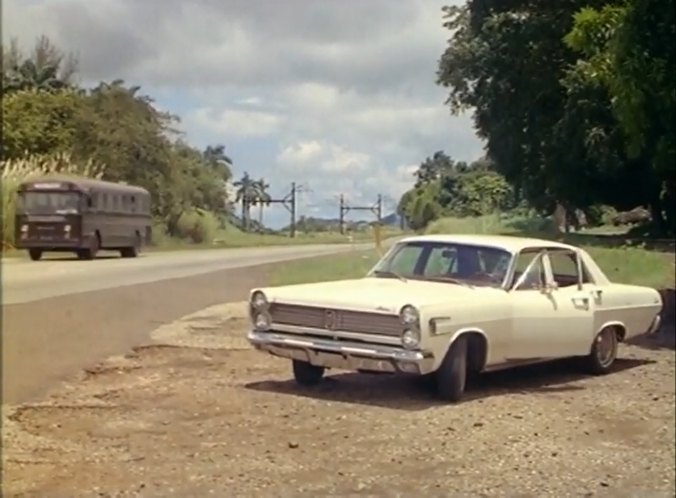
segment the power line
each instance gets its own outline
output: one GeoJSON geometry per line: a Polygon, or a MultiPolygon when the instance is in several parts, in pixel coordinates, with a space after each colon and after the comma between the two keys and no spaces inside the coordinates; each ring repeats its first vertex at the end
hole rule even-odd
{"type": "Polygon", "coordinates": [[[297,194],[304,192],[311,191],[307,185],[297,185],[296,182],[292,182],[289,193],[282,198],[276,199],[265,200],[265,204],[281,204],[290,214],[291,219],[290,226],[290,237],[294,238],[296,234],[297,197],[297,194]]]}
{"type": "Polygon", "coordinates": [[[383,197],[380,193],[375,204],[363,206],[351,206],[347,204],[343,194],[340,194],[339,200],[340,204],[339,209],[340,231],[341,235],[345,233],[345,215],[351,211],[369,211],[376,215],[378,224],[381,224],[383,204],[383,197]]]}

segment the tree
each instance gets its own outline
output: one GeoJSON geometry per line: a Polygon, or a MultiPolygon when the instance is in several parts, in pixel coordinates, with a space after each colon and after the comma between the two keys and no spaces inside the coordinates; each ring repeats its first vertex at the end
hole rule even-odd
{"type": "Polygon", "coordinates": [[[213,168],[223,172],[224,174],[224,179],[227,180],[231,177],[230,168],[232,167],[233,163],[230,157],[225,152],[225,145],[219,144],[214,146],[210,145],[206,147],[203,153],[203,156],[206,162],[213,168]]]}
{"type": "Polygon", "coordinates": [[[567,180],[575,177],[579,165],[565,160],[564,149],[570,145],[556,136],[557,125],[565,113],[566,93],[561,82],[567,69],[578,57],[561,41],[572,25],[572,15],[580,6],[602,4],[601,0],[572,0],[568,2],[545,0],[470,0],[464,7],[445,7],[445,27],[454,32],[440,60],[436,82],[449,89],[448,104],[455,115],[471,109],[478,135],[487,140],[487,155],[494,163],[495,167],[520,194],[541,210],[552,209],[554,202],[583,187],[578,182],[574,184],[567,180]],[[553,181],[562,178],[567,181],[553,181]]]}
{"type": "Polygon", "coordinates": [[[427,224],[443,215],[454,216],[478,216],[512,208],[515,198],[513,190],[504,177],[493,169],[493,164],[488,158],[481,158],[469,164],[462,162],[456,162],[440,150],[422,162],[416,174],[416,185],[402,195],[397,207],[397,214],[407,221],[410,227],[417,230],[424,228],[427,224]]]}
{"type": "Polygon", "coordinates": [[[673,232],[675,227],[676,175],[676,53],[673,41],[676,23],[674,3],[663,0],[648,2],[633,0],[619,0],[601,8],[582,8],[575,14],[573,27],[563,40],[582,56],[572,71],[573,76],[585,84],[601,87],[609,94],[610,107],[622,131],[628,161],[640,164],[639,176],[647,188],[646,198],[660,230],[673,232]]]}
{"type": "Polygon", "coordinates": [[[254,201],[254,205],[259,205],[259,226],[260,230],[263,230],[263,208],[270,205],[271,197],[267,190],[271,186],[262,178],[254,182],[256,183],[257,195],[256,199],[254,201]]]}
{"type": "Polygon", "coordinates": [[[36,41],[30,56],[26,58],[21,52],[16,39],[12,39],[8,48],[3,47],[3,81],[2,90],[4,94],[22,90],[33,90],[53,92],[74,87],[73,79],[77,69],[77,58],[72,54],[65,54],[55,47],[47,36],[41,36],[36,41]]]}
{"type": "Polygon", "coordinates": [[[128,85],[122,80],[105,81],[90,89],[78,88],[74,80],[76,60],[55,47],[46,37],[41,37],[28,57],[23,56],[15,39],[3,49],[3,96],[2,103],[3,123],[2,160],[22,157],[25,153],[42,157],[56,157],[65,153],[77,164],[95,163],[106,166],[103,179],[139,185],[149,190],[152,196],[153,214],[157,221],[164,224],[170,235],[181,235],[179,219],[206,220],[213,224],[215,214],[224,223],[230,210],[226,188],[231,176],[232,160],[225,153],[225,145],[212,145],[202,151],[190,146],[173,127],[178,118],[155,108],[152,97],[143,94],[138,85],[128,85]]]}
{"type": "Polygon", "coordinates": [[[453,160],[442,151],[436,151],[431,157],[427,157],[419,167],[415,174],[416,180],[416,187],[432,182],[441,178],[441,176],[453,170],[454,166],[453,160]]]}
{"type": "Polygon", "coordinates": [[[83,102],[79,95],[70,91],[55,93],[33,90],[21,90],[3,96],[2,101],[3,134],[2,141],[2,158],[6,160],[14,159],[27,154],[48,155],[68,152],[74,148],[78,132],[77,121],[83,108],[83,102]]]}
{"type": "Polygon", "coordinates": [[[260,196],[260,187],[257,181],[251,178],[248,172],[245,172],[240,180],[234,182],[233,184],[237,189],[236,198],[236,202],[241,202],[242,208],[242,219],[243,227],[246,232],[249,228],[250,222],[250,208],[260,196]]]}

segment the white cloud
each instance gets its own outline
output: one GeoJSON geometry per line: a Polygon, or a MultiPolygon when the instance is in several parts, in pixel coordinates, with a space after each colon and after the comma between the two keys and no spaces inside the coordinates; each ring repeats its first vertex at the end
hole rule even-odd
{"type": "Polygon", "coordinates": [[[379,192],[395,200],[412,184],[411,168],[441,148],[456,159],[471,160],[482,154],[482,144],[476,137],[468,117],[453,118],[443,103],[447,92],[435,84],[436,67],[450,34],[442,28],[441,6],[460,1],[428,0],[346,2],[309,2],[305,0],[213,0],[188,3],[175,0],[4,0],[3,5],[3,40],[18,35],[25,46],[44,33],[62,48],[79,53],[82,81],[124,79],[154,97],[162,108],[180,115],[188,139],[199,146],[223,142],[235,161],[235,175],[247,171],[256,176],[264,176],[280,193],[293,180],[311,185],[307,208],[336,211],[337,195],[344,193],[356,202],[374,202],[379,192]]]}
{"type": "Polygon", "coordinates": [[[342,146],[332,143],[320,142],[316,140],[301,141],[283,148],[277,158],[277,163],[289,173],[301,171],[308,173],[313,173],[321,175],[328,174],[360,175],[371,166],[371,157],[365,153],[348,149],[342,146]]]}
{"type": "Polygon", "coordinates": [[[218,134],[227,137],[257,137],[274,134],[285,120],[281,116],[261,111],[240,110],[229,108],[222,109],[204,108],[199,108],[189,114],[185,122],[199,130],[206,130],[210,133],[218,134]]]}
{"type": "Polygon", "coordinates": [[[277,159],[279,163],[292,168],[296,166],[304,166],[308,163],[318,158],[322,152],[322,145],[316,140],[304,141],[285,147],[278,156],[277,159]]]}
{"type": "Polygon", "coordinates": [[[264,104],[260,97],[252,96],[254,97],[248,97],[237,100],[234,102],[237,104],[245,106],[258,107],[264,104]]]}

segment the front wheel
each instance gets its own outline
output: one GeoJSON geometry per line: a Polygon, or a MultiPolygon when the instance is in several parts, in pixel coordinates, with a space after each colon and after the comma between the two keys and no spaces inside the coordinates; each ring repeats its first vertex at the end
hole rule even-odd
{"type": "Polygon", "coordinates": [[[120,250],[121,256],[123,258],[136,258],[141,250],[142,243],[140,235],[136,234],[134,238],[134,246],[124,248],[120,250]]]}
{"type": "Polygon", "coordinates": [[[455,402],[459,401],[462,397],[465,391],[467,376],[467,353],[468,347],[466,337],[461,336],[453,342],[436,373],[437,383],[437,391],[439,396],[446,401],[455,402]]]}
{"type": "Polygon", "coordinates": [[[612,367],[617,357],[618,343],[617,333],[614,329],[609,327],[602,330],[596,337],[593,342],[590,354],[585,358],[586,370],[593,375],[602,375],[608,373],[612,367]]]}
{"type": "Polygon", "coordinates": [[[321,380],[325,371],[324,367],[315,366],[307,362],[293,359],[293,372],[295,381],[300,385],[305,386],[312,386],[318,384],[321,380]]]}
{"type": "Polygon", "coordinates": [[[96,258],[98,252],[100,247],[100,243],[98,235],[93,235],[89,241],[89,247],[77,251],[78,258],[84,260],[92,260],[96,258]]]}
{"type": "Polygon", "coordinates": [[[29,249],[29,256],[32,261],[38,261],[42,258],[43,252],[41,249],[29,249]]]}

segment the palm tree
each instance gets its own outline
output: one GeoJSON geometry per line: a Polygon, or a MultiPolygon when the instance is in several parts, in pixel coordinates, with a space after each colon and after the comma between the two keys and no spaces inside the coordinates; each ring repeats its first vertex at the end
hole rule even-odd
{"type": "Polygon", "coordinates": [[[3,61],[3,93],[22,90],[55,91],[72,87],[72,81],[78,62],[72,54],[66,56],[57,49],[47,37],[43,36],[38,39],[30,57],[24,58],[19,49],[17,41],[12,39],[8,48],[3,47],[2,53],[3,61]]]}
{"type": "Polygon", "coordinates": [[[259,205],[259,220],[260,230],[263,231],[263,208],[270,205],[271,197],[267,191],[269,189],[270,185],[265,182],[264,178],[260,178],[256,183],[258,192],[257,198],[255,202],[259,205]]]}
{"type": "Polygon", "coordinates": [[[259,188],[257,182],[251,178],[247,171],[246,171],[241,179],[232,184],[237,187],[236,202],[242,202],[242,221],[244,230],[248,231],[249,226],[250,210],[251,205],[255,204],[256,200],[259,196],[259,188]]]}
{"type": "Polygon", "coordinates": [[[204,161],[208,166],[219,174],[223,181],[223,205],[227,207],[229,202],[227,189],[226,186],[232,177],[232,173],[231,169],[233,162],[231,158],[225,153],[225,145],[219,144],[214,146],[208,145],[202,153],[202,157],[204,161]]]}
{"type": "Polygon", "coordinates": [[[211,147],[211,145],[207,146],[203,153],[203,156],[207,163],[209,163],[213,167],[225,167],[229,172],[229,168],[233,165],[232,159],[225,153],[225,145],[219,144],[211,147]]]}

